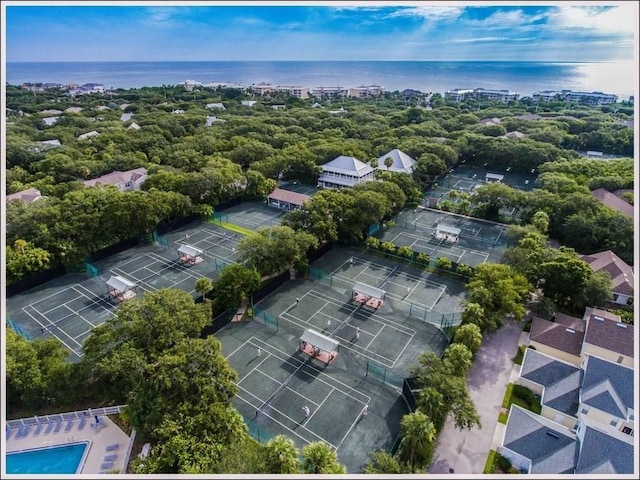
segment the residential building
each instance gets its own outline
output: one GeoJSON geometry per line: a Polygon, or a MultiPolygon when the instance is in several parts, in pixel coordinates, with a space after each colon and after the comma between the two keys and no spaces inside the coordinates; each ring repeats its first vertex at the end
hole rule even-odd
{"type": "Polygon", "coordinates": [[[79,113],[84,109],[81,107],[69,107],[63,111],[66,113],[79,113]]]}
{"type": "Polygon", "coordinates": [[[578,461],[579,450],[576,433],[571,429],[513,404],[510,409],[502,445],[497,449],[499,453],[510,461],[512,466],[527,474],[574,474],[578,461]]]}
{"type": "Polygon", "coordinates": [[[193,91],[196,87],[202,86],[202,83],[194,80],[190,80],[188,79],[184,81],[185,90],[189,91],[193,91]]]}
{"type": "Polygon", "coordinates": [[[384,171],[388,171],[400,173],[412,174],[416,160],[406,154],[398,149],[394,149],[377,158],[377,170],[384,171]],[[391,158],[393,162],[390,167],[386,168],[385,161],[387,158],[391,158]]]}
{"type": "Polygon", "coordinates": [[[35,188],[31,188],[11,194],[7,194],[5,199],[5,203],[18,200],[26,203],[30,203],[38,200],[43,198],[39,190],[35,188]]]}
{"type": "Polygon", "coordinates": [[[318,180],[318,188],[337,188],[350,187],[368,181],[374,180],[374,168],[370,165],[359,160],[354,157],[344,156],[340,156],[322,166],[322,172],[318,180]]]}
{"type": "Polygon", "coordinates": [[[274,110],[285,110],[286,108],[286,104],[274,104],[270,107],[274,110]]]}
{"type": "Polygon", "coordinates": [[[599,188],[590,192],[596,198],[602,203],[608,207],[621,213],[631,218],[635,217],[634,216],[634,207],[630,204],[621,198],[603,188],[599,188]]]}
{"type": "Polygon", "coordinates": [[[288,93],[291,96],[302,99],[306,99],[309,98],[309,87],[297,86],[277,86],[275,91],[288,93]]]}
{"type": "Polygon", "coordinates": [[[126,122],[130,120],[133,116],[135,114],[131,113],[124,113],[120,116],[120,120],[123,122],[126,122]]]}
{"type": "Polygon", "coordinates": [[[217,109],[224,110],[226,109],[223,103],[219,102],[217,103],[210,103],[206,105],[206,108],[209,109],[217,109]]]}
{"type": "Polygon", "coordinates": [[[540,415],[546,418],[569,428],[575,428],[578,419],[577,417],[582,376],[582,371],[580,367],[562,361],[531,348],[526,348],[523,359],[519,377],[516,383],[527,388],[540,397],[541,409],[540,415]]]}
{"type": "Polygon", "coordinates": [[[347,87],[335,86],[320,86],[316,87],[312,87],[310,92],[312,96],[320,98],[345,97],[349,96],[349,90],[347,87]]]}
{"type": "Polygon", "coordinates": [[[588,354],[583,361],[583,377],[580,391],[578,412],[580,417],[586,417],[599,425],[602,430],[609,432],[620,432],[627,435],[632,435],[634,427],[634,372],[633,367],[628,367],[588,354]]]}
{"type": "Polygon", "coordinates": [[[115,185],[119,190],[124,191],[139,190],[141,185],[147,179],[147,168],[139,168],[123,172],[115,171],[95,179],[83,181],[83,184],[88,187],[107,185],[115,185]]]}
{"type": "Polygon", "coordinates": [[[127,127],[127,130],[139,130],[141,128],[137,123],[133,122],[127,127]]]}
{"type": "Polygon", "coordinates": [[[576,92],[569,90],[553,91],[555,90],[544,90],[546,91],[535,92],[532,97],[533,101],[559,101],[576,102],[596,106],[616,103],[618,98],[617,95],[603,93],[603,92],[576,92]]]}
{"type": "Polygon", "coordinates": [[[257,95],[263,95],[274,92],[275,91],[275,87],[273,85],[265,83],[260,83],[258,84],[254,84],[250,87],[253,92],[257,95]]]}
{"type": "Polygon", "coordinates": [[[77,139],[80,140],[86,140],[96,136],[101,135],[96,131],[91,131],[86,133],[85,133],[78,136],[77,139]]]}
{"type": "Polygon", "coordinates": [[[594,272],[598,272],[605,271],[610,275],[612,283],[613,303],[617,305],[632,305],[634,298],[634,269],[625,262],[612,251],[608,250],[601,252],[595,253],[588,255],[581,255],[580,258],[590,266],[594,272]]]}
{"type": "Polygon", "coordinates": [[[362,85],[362,86],[350,88],[349,91],[349,97],[358,98],[367,98],[378,97],[384,93],[384,87],[377,85],[370,85],[366,86],[362,85]]]}
{"type": "Polygon", "coordinates": [[[217,117],[213,116],[208,116],[206,117],[205,126],[210,127],[215,123],[222,123],[226,122],[226,121],[222,119],[218,119],[217,117]]]}
{"type": "Polygon", "coordinates": [[[556,313],[555,321],[551,321],[535,316],[533,317],[528,339],[528,345],[540,352],[576,366],[580,365],[582,361],[581,353],[586,327],[586,323],[583,319],[571,317],[567,315],[556,313]]]}
{"type": "Polygon", "coordinates": [[[215,89],[235,89],[244,91],[247,87],[244,84],[240,83],[218,82],[212,82],[201,85],[206,88],[215,89]]]}
{"type": "Polygon", "coordinates": [[[601,478],[615,474],[633,474],[634,437],[623,433],[609,431],[605,433],[601,427],[587,418],[583,418],[575,429],[579,443],[579,456],[575,473],[581,475],[591,474],[601,478]]]}
{"type": "Polygon", "coordinates": [[[253,107],[257,102],[258,101],[252,100],[242,100],[241,103],[242,107],[243,106],[253,107]]]}
{"type": "Polygon", "coordinates": [[[595,308],[587,307],[583,318],[587,323],[581,353],[583,360],[586,355],[594,355],[614,363],[633,368],[635,347],[634,332],[634,326],[622,322],[619,316],[608,311],[595,308]]]}
{"type": "Polygon", "coordinates": [[[444,99],[458,102],[469,99],[499,101],[507,104],[509,101],[518,100],[520,96],[519,93],[504,89],[496,90],[498,89],[492,89],[476,88],[474,89],[454,89],[445,91],[444,99]]]}
{"type": "Polygon", "coordinates": [[[104,85],[99,83],[87,83],[82,85],[81,86],[80,88],[83,93],[104,93],[104,85]]]}

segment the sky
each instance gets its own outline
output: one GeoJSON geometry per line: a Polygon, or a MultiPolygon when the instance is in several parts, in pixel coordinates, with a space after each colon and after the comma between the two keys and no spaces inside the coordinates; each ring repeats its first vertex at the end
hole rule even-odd
{"type": "Polygon", "coordinates": [[[321,60],[389,60],[599,62],[630,62],[636,60],[634,49],[639,10],[636,2],[518,2],[303,2],[140,2],[134,3],[108,2],[40,2],[9,2],[2,2],[7,62],[120,61],[321,60]]]}

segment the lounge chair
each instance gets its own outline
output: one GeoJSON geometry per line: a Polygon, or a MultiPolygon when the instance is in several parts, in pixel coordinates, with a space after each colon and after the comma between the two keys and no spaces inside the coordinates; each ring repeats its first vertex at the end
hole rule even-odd
{"type": "Polygon", "coordinates": [[[36,428],[33,433],[35,437],[36,436],[39,435],[44,425],[44,422],[38,422],[36,428]]]}
{"type": "Polygon", "coordinates": [[[115,461],[117,457],[117,454],[112,454],[110,455],[106,455],[103,460],[103,461],[107,462],[111,461],[115,461]]]}
{"type": "Polygon", "coordinates": [[[74,420],[73,419],[69,419],[65,428],[65,432],[69,432],[72,428],[74,420]]]}
{"type": "Polygon", "coordinates": [[[55,422],[50,422],[47,424],[47,428],[46,428],[44,433],[47,434],[49,434],[54,426],[55,422]]]}
{"type": "Polygon", "coordinates": [[[102,463],[100,468],[103,470],[111,469],[113,466],[114,465],[113,462],[105,462],[107,463],[102,463]]]}
{"type": "Polygon", "coordinates": [[[106,447],[106,451],[114,451],[118,449],[119,448],[119,444],[111,444],[106,447]]]}
{"type": "Polygon", "coordinates": [[[53,431],[54,433],[58,433],[59,432],[62,425],[62,421],[60,420],[58,421],[57,421],[53,431]]]}
{"type": "Polygon", "coordinates": [[[78,430],[82,430],[84,427],[86,423],[87,419],[86,417],[82,417],[78,425],[78,430]]]}
{"type": "Polygon", "coordinates": [[[7,428],[6,431],[6,439],[10,439],[8,438],[13,434],[13,430],[15,430],[11,428],[7,428]]]}
{"type": "Polygon", "coordinates": [[[20,438],[25,437],[27,436],[30,430],[30,426],[27,425],[20,428],[19,435],[20,433],[20,438]]]}

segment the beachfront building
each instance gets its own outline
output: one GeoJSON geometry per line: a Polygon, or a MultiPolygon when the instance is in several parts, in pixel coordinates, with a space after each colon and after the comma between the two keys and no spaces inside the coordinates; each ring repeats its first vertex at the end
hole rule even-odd
{"type": "Polygon", "coordinates": [[[384,93],[384,87],[377,85],[370,85],[366,86],[362,85],[362,86],[351,88],[349,90],[349,97],[358,98],[367,98],[378,97],[384,93]]]}
{"type": "Polygon", "coordinates": [[[359,160],[354,157],[344,156],[340,156],[322,166],[322,172],[318,180],[318,188],[332,188],[337,189],[345,187],[350,187],[368,181],[374,180],[374,168],[370,165],[359,160]]]}
{"type": "Polygon", "coordinates": [[[265,83],[259,83],[257,84],[252,84],[250,88],[254,94],[259,95],[263,95],[271,93],[275,91],[275,87],[273,85],[265,83]]]}
{"type": "Polygon", "coordinates": [[[299,86],[277,86],[276,91],[280,92],[284,92],[294,97],[302,99],[307,99],[309,96],[309,87],[299,86]]]}
{"type": "Polygon", "coordinates": [[[563,90],[559,91],[555,90],[547,90],[543,91],[535,92],[532,97],[533,101],[559,101],[576,102],[584,104],[598,106],[616,103],[618,98],[617,95],[609,94],[601,92],[576,92],[569,90],[563,90]]]}
{"type": "Polygon", "coordinates": [[[195,90],[193,89],[202,85],[201,82],[200,82],[193,80],[188,80],[190,79],[184,81],[185,90],[190,91],[192,91],[195,90]]]}
{"type": "Polygon", "coordinates": [[[320,98],[345,97],[349,96],[349,89],[345,87],[337,86],[320,86],[316,87],[312,87],[310,92],[312,96],[320,98]]]}
{"type": "Polygon", "coordinates": [[[519,93],[504,89],[497,90],[493,89],[476,88],[474,89],[454,89],[445,91],[445,99],[448,100],[458,102],[469,99],[497,101],[505,103],[519,99],[520,95],[519,93]]]}

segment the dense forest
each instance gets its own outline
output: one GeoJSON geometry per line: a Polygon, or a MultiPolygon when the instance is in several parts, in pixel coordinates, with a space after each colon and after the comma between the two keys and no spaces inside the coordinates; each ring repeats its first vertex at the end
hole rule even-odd
{"type": "MultiPolygon", "coordinates": [[[[46,198],[34,203],[11,202],[7,207],[8,282],[13,282],[32,272],[60,265],[73,266],[91,253],[123,239],[149,234],[158,224],[194,213],[209,215],[216,205],[237,196],[260,201],[281,180],[294,180],[315,185],[321,165],[341,155],[353,156],[368,163],[396,147],[417,160],[412,178],[379,170],[380,183],[394,183],[404,194],[393,208],[372,203],[370,220],[393,214],[392,210],[420,203],[423,192],[445,172],[460,165],[517,173],[539,173],[535,190],[525,192],[503,185],[499,188],[488,186],[462,205],[462,213],[494,219],[500,207],[517,208],[524,223],[539,209],[550,215],[550,236],[584,254],[610,248],[629,263],[633,263],[632,221],[598,202],[588,191],[601,187],[610,190],[633,188],[633,159],[600,160],[584,159],[576,151],[591,150],[631,157],[633,150],[633,130],[625,124],[633,115],[632,106],[621,105],[592,108],[562,102],[532,103],[529,98],[508,104],[472,101],[452,103],[435,94],[426,106],[424,98],[391,91],[376,99],[330,99],[313,108],[316,99],[301,100],[281,94],[260,98],[252,108],[240,104],[251,94],[232,89],[186,91],[181,85],[115,91],[72,98],[57,89],[34,93],[16,86],[7,86],[6,179],[7,195],[34,187],[46,198]],[[101,188],[85,188],[80,181],[145,166],[150,174],[141,192],[122,192],[101,188]],[[206,109],[210,103],[223,103],[225,110],[206,109]],[[81,134],[96,131],[99,135],[80,140],[81,134]],[[524,134],[521,138],[505,138],[510,131],[524,134]],[[271,105],[286,103],[286,110],[273,110],[271,105]],[[59,140],[57,148],[40,142],[59,140]],[[207,118],[215,115],[217,121],[207,127],[207,118]],[[42,120],[57,116],[55,124],[42,120]]],[[[364,233],[359,225],[339,231],[318,232],[319,240],[361,241],[364,233]]],[[[323,216],[334,202],[329,198],[316,214],[323,216]]],[[[302,228],[310,222],[295,217],[290,223],[302,228]]],[[[394,187],[377,186],[378,193],[388,196],[394,187]]],[[[340,194],[338,204],[345,205],[340,194]]]]}

